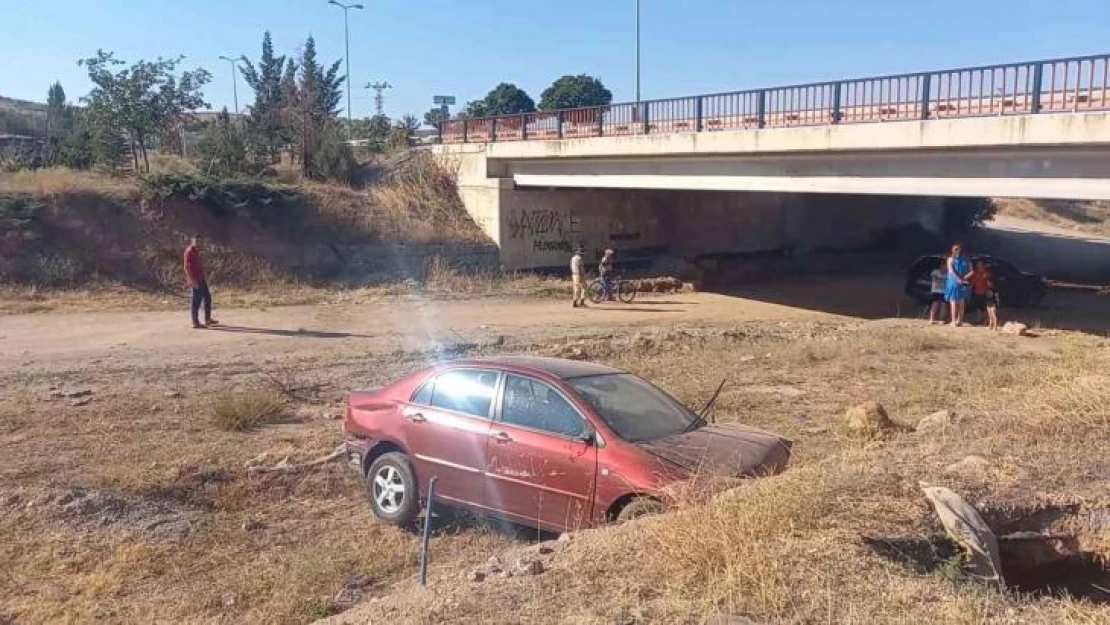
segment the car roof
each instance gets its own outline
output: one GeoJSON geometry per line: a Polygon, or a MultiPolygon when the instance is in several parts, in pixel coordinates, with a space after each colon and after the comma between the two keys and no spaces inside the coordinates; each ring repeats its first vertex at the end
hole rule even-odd
{"type": "Polygon", "coordinates": [[[619,369],[591,362],[558,358],[531,356],[500,356],[491,357],[464,359],[442,363],[442,367],[475,366],[490,367],[500,369],[513,370],[524,373],[544,373],[562,379],[570,379],[597,375],[620,374],[625,372],[619,369]]]}

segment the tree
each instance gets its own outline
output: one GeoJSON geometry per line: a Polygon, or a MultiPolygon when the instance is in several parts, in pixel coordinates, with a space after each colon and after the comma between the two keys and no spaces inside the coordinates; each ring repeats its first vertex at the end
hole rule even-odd
{"type": "Polygon", "coordinates": [[[539,110],[553,110],[574,108],[606,106],[612,103],[612,92],[604,86],[600,79],[583,74],[578,75],[564,75],[553,82],[541,95],[539,110]]]}
{"type": "Polygon", "coordinates": [[[491,91],[481,100],[469,102],[466,108],[467,115],[471,117],[488,117],[532,112],[536,110],[534,100],[524,91],[512,83],[501,83],[491,91]]]}
{"type": "Polygon", "coordinates": [[[60,82],[56,82],[48,88],[47,105],[47,139],[58,136],[64,133],[64,122],[63,118],[67,112],[67,105],[65,92],[60,82]]]}
{"type": "MultiPolygon", "coordinates": [[[[347,77],[339,75],[340,60],[336,60],[327,70],[317,61],[314,38],[308,36],[296,70],[295,94],[291,101],[293,125],[297,130],[303,172],[307,176],[313,176],[315,155],[322,145],[325,131],[339,113],[338,105],[342,98],[342,86],[347,77]]],[[[293,90],[294,86],[283,80],[285,88],[293,90]]],[[[287,69],[285,79],[290,76],[287,69]]]]}
{"type": "Polygon", "coordinates": [[[241,132],[232,122],[226,106],[220,113],[215,121],[209,124],[197,146],[198,160],[207,173],[215,173],[222,176],[237,175],[245,172],[247,165],[246,146],[241,132]]]}
{"type": "Polygon", "coordinates": [[[411,147],[416,144],[416,133],[419,129],[421,124],[415,116],[411,115],[405,115],[394,124],[389,136],[389,144],[391,148],[396,149],[411,147]]]}
{"type": "Polygon", "coordinates": [[[288,91],[283,84],[285,76],[290,69],[295,73],[296,65],[291,61],[287,64],[285,56],[275,56],[270,32],[266,31],[263,35],[261,56],[257,65],[245,58],[242,73],[244,80],[254,92],[255,99],[247,118],[248,136],[251,146],[256,153],[265,154],[271,164],[277,161],[281,146],[292,140],[288,128],[283,111],[288,91]]]}
{"type": "Polygon", "coordinates": [[[95,56],[78,62],[87,68],[94,89],[82,100],[87,103],[90,117],[95,123],[125,134],[131,146],[133,163],[137,171],[141,168],[138,157],[142,156],[142,171],[149,171],[148,147],[158,133],[181,123],[190,111],[207,106],[200,89],[211,80],[210,74],[204,69],[174,73],[184,57],[169,59],[158,58],[155,62],[141,61],[117,72],[114,68],[126,63],[115,58],[113,53],[98,50],[95,56]]]}
{"type": "Polygon", "coordinates": [[[435,107],[424,114],[423,119],[425,125],[432,127],[437,127],[441,121],[445,121],[449,119],[449,116],[442,107],[435,107]]]}

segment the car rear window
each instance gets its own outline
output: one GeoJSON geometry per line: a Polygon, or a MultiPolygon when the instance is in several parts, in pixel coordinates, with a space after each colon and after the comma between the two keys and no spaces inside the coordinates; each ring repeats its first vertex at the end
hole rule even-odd
{"type": "Polygon", "coordinates": [[[423,386],[413,398],[413,402],[472,415],[488,418],[490,414],[490,408],[499,373],[483,370],[452,370],[440,374],[423,386]]]}

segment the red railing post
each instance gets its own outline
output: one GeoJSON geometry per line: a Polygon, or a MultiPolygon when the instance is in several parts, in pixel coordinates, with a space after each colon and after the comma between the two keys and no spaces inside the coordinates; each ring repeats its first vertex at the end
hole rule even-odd
{"type": "Polygon", "coordinates": [[[468,119],[464,117],[463,122],[462,142],[467,144],[468,140],[468,119]]]}
{"type": "Polygon", "coordinates": [[[556,115],[557,129],[557,135],[560,140],[564,137],[564,129],[565,113],[563,110],[559,110],[556,115]]]}
{"type": "Polygon", "coordinates": [[[932,74],[925,74],[922,78],[922,87],[920,103],[920,111],[919,116],[921,120],[928,120],[931,95],[932,74]]]}
{"type": "Polygon", "coordinates": [[[695,126],[696,132],[702,132],[704,128],[703,111],[703,96],[698,96],[695,100],[695,126]]]}
{"type": "Polygon", "coordinates": [[[520,115],[521,135],[521,140],[527,140],[527,113],[523,113],[520,115]]]}

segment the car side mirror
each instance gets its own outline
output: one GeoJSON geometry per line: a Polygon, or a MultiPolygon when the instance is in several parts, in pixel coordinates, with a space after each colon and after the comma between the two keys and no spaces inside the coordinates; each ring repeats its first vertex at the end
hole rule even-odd
{"type": "Polygon", "coordinates": [[[582,442],[589,446],[594,446],[597,442],[597,435],[596,431],[592,428],[588,428],[577,438],[582,442]]]}

